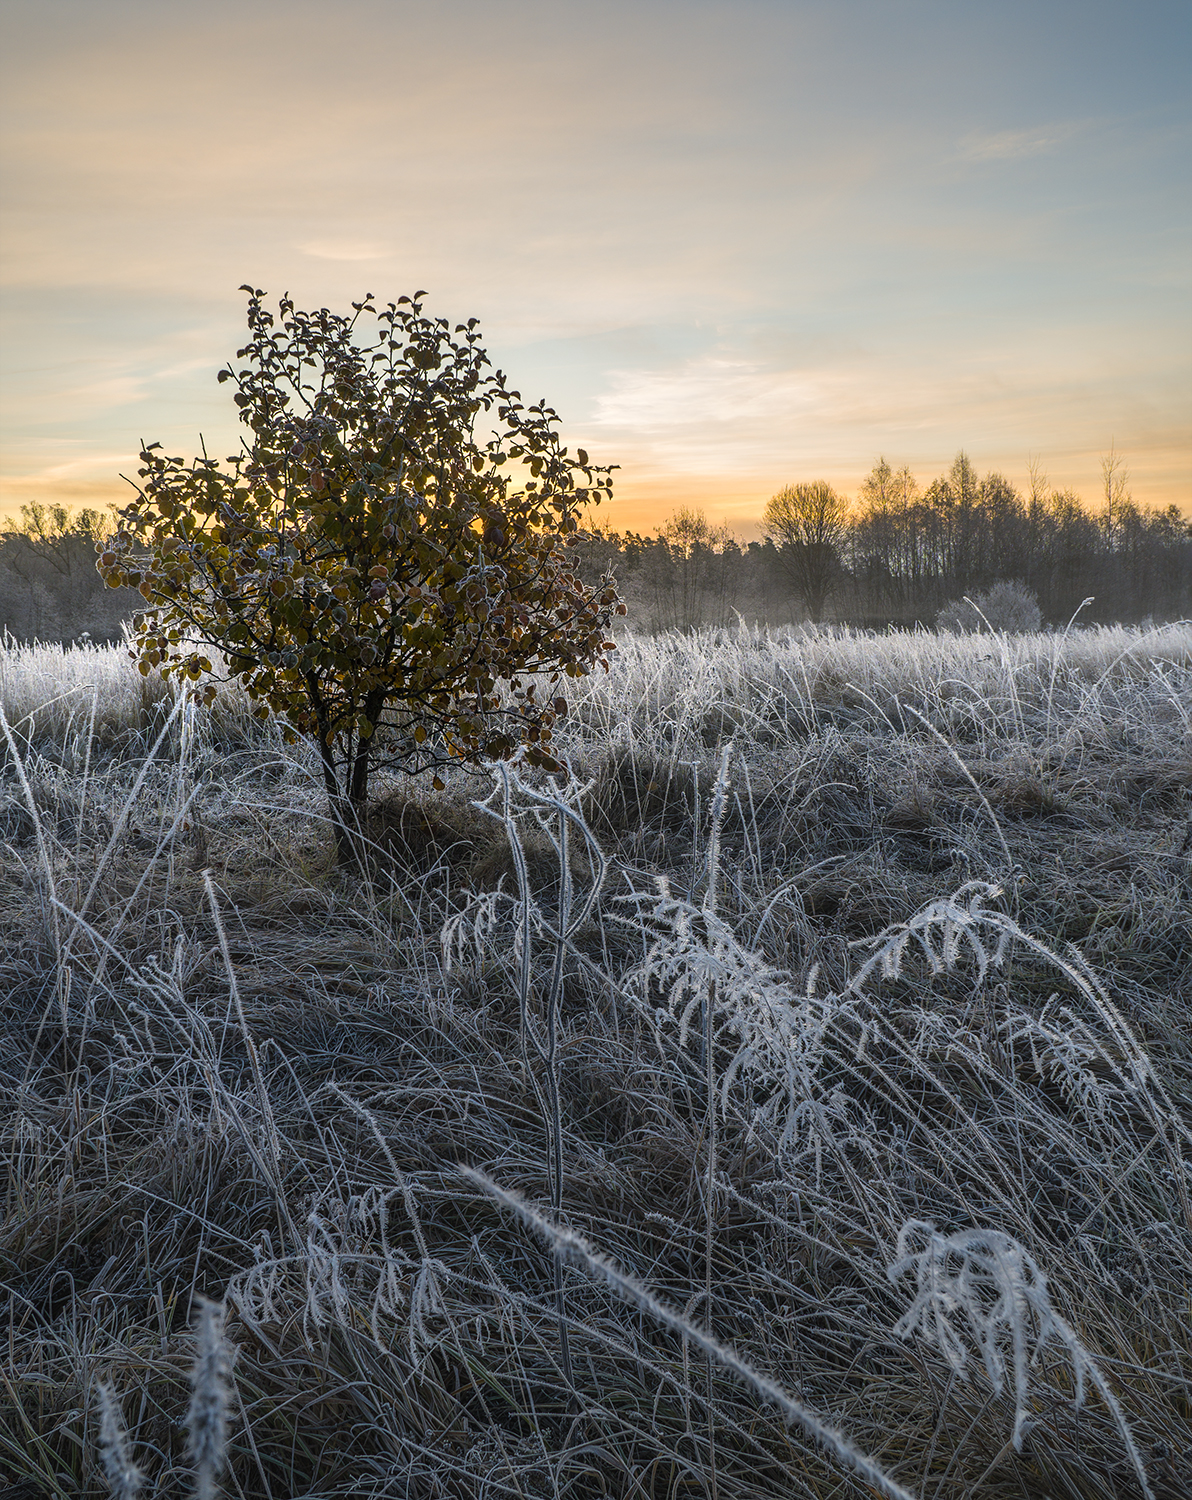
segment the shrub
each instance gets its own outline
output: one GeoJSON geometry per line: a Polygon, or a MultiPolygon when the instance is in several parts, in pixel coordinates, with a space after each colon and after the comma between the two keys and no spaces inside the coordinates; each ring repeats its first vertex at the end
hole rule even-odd
{"type": "Polygon", "coordinates": [[[207,648],[216,647],[265,716],[284,715],[287,736],[310,735],[318,746],[341,862],[354,864],[370,766],[380,759],[418,772],[459,759],[504,758],[524,744],[530,763],[551,768],[550,733],[565,700],[549,694],[562,675],[583,676],[614,644],[604,638],[619,601],[610,575],[585,586],[565,552],[583,506],[611,492],[610,470],[560,445],[557,414],[543,402],[527,408],[480,346],[475,319],[458,326],[422,315],[421,293],[378,310],[369,296],[348,315],[301,311],[282,297],[277,322],[258,292],[247,286],[250,340],[218,378],[235,383],[235,402],[251,435],[242,453],[221,464],[205,455],[188,463],[145,447],[137,497],[121,514],[121,528],[98,562],[109,586],[136,586],[152,609],[134,620],[139,668],[200,682],[206,702],[216,694],[207,648]],[[475,432],[480,418],[495,411],[497,428],[486,440],[475,432]],[[365,318],[376,320],[371,337],[361,336],[365,318]]]}
{"type": "Polygon", "coordinates": [[[1040,629],[1041,615],[1036,594],[1020,582],[1002,580],[997,582],[987,591],[950,602],[939,610],[936,617],[936,629],[960,634],[978,632],[983,628],[1012,633],[1028,633],[1040,629]]]}

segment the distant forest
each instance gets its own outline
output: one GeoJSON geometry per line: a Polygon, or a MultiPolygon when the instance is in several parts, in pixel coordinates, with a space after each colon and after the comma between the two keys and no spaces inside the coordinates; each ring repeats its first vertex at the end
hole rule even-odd
{"type": "MultiPolygon", "coordinates": [[[[1036,468],[1025,496],[1000,474],[979,475],[962,451],[945,474],[923,487],[909,470],[878,461],[852,505],[823,481],[792,485],[766,505],[765,540],[741,546],[725,526],[713,526],[698,509],[680,508],[657,536],[588,529],[576,541],[578,569],[588,578],[614,568],[635,629],[653,631],[731,624],[738,618],[775,624],[819,620],[872,628],[927,626],[959,618],[950,606],[1008,583],[1037,606],[1042,624],[1063,625],[1079,610],[1082,623],[1162,621],[1192,616],[1192,525],[1173,504],[1165,510],[1142,508],[1130,497],[1126,467],[1113,453],[1103,461],[1103,493],[1095,508],[1069,491],[1052,489],[1036,468]]],[[[22,507],[21,521],[0,532],[0,628],[21,640],[120,639],[121,624],[143,603],[134,590],[106,590],[95,568],[96,544],[111,527],[111,516],[36,505],[22,507]]]]}
{"type": "Polygon", "coordinates": [[[1052,489],[1036,468],[1026,496],[997,472],[980,477],[963,451],[944,475],[923,487],[906,467],[896,471],[882,459],[874,466],[852,507],[824,483],[792,486],[767,505],[767,539],[742,546],[694,509],[680,509],[657,537],[601,532],[586,534],[582,547],[584,572],[593,574],[611,565],[631,606],[629,619],[638,628],[659,630],[731,623],[737,616],[776,624],[816,618],[874,628],[936,624],[936,616],[954,602],[1011,581],[1037,600],[1043,624],[1064,625],[1087,599],[1081,622],[1158,622],[1192,615],[1192,525],[1173,504],[1163,511],[1141,507],[1130,498],[1126,468],[1113,454],[1103,462],[1104,494],[1099,508],[1091,508],[1070,491],[1052,489]]]}
{"type": "Polygon", "coordinates": [[[85,635],[98,642],[120,640],[123,625],[145,602],[135,590],[108,590],[96,569],[97,543],[115,529],[113,514],[87,509],[74,515],[63,506],[46,506],[36,502],[21,507],[21,519],[0,531],[0,631],[20,641],[70,641],[85,635]]]}

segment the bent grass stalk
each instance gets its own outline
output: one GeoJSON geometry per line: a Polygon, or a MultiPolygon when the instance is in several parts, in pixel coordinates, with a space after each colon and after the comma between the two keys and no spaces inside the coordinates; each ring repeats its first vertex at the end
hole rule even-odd
{"type": "Polygon", "coordinates": [[[562,1254],[596,1280],[605,1282],[615,1293],[690,1342],[783,1413],[784,1417],[890,1500],[914,1500],[909,1491],[888,1475],[881,1467],[799,1400],[703,1329],[649,1291],[642,1283],[618,1269],[572,1230],[549,1221],[515,1193],[500,1186],[473,1168],[461,1167],[461,1174],[524,1221],[548,1246],[562,1254]]]}
{"type": "Polygon", "coordinates": [[[1015,1415],[1012,1444],[1019,1451],[1029,1423],[1029,1370],[1043,1345],[1053,1338],[1067,1350],[1076,1375],[1075,1406],[1083,1405],[1085,1377],[1091,1379],[1111,1412],[1146,1500],[1154,1500],[1140,1453],[1117,1400],[1080,1338],[1052,1305],[1045,1276],[1031,1256],[1010,1236],[991,1230],[960,1231],[944,1237],[929,1221],[909,1220],[900,1230],[895,1260],[887,1269],[892,1283],[912,1271],[917,1285],[913,1302],[892,1330],[902,1339],[917,1331],[926,1342],[936,1344],[957,1376],[965,1376],[969,1350],[957,1323],[963,1321],[978,1349],[991,1385],[999,1395],[1009,1372],[1013,1376],[1015,1415]],[[1012,1344],[1011,1373],[1007,1369],[999,1337],[1006,1330],[1012,1344]],[[1032,1321],[1035,1329],[1035,1356],[1027,1356],[1032,1321]],[[924,1240],[923,1249],[912,1248],[916,1237],[924,1240]]]}
{"type": "Polygon", "coordinates": [[[145,1477],[133,1460],[130,1443],[119,1402],[109,1381],[99,1380],[96,1387],[100,1413],[100,1428],[99,1445],[107,1483],[114,1500],[135,1500],[145,1482],[145,1477]]]}
{"type": "MultiPolygon", "coordinates": [[[[562,1115],[559,1091],[559,1016],[565,955],[574,937],[597,905],[608,864],[593,834],[574,806],[590,790],[570,776],[564,791],[544,792],[526,784],[516,768],[500,761],[492,768],[496,785],[489,798],[472,806],[502,822],[514,865],[520,915],[515,941],[518,969],[519,1032],[523,1064],[538,1100],[546,1127],[549,1196],[554,1214],[562,1214],[564,1158],[562,1115]],[[559,868],[559,913],[556,927],[546,922],[532,894],[526,852],[512,801],[515,789],[553,845],[559,868]],[[540,1038],[532,1011],[530,978],[533,925],[551,932],[554,938],[552,966],[543,1007],[545,1036],[540,1038]],[[574,897],[570,837],[573,826],[582,834],[592,874],[592,884],[578,911],[573,913],[574,897]],[[542,1067],[542,1086],[529,1058],[530,1047],[542,1067]],[[490,804],[499,802],[499,811],[490,804]]],[[[561,1259],[556,1258],[554,1273],[557,1316],[564,1375],[569,1387],[575,1387],[566,1317],[561,1259]]]]}
{"type": "MultiPolygon", "coordinates": [[[[3,708],[0,703],[0,729],[3,733],[33,823],[41,871],[45,880],[48,896],[53,908],[53,940],[55,956],[59,958],[62,950],[53,867],[39,810],[28,779],[24,763],[3,708]]],[[[65,1032],[65,1012],[63,1012],[63,1026],[65,1032]]]]}

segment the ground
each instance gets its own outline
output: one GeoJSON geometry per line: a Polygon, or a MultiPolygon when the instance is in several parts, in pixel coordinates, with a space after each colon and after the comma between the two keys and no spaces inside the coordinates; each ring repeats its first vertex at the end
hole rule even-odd
{"type": "Polygon", "coordinates": [[[313,760],[228,696],[202,715],[137,677],[119,651],[8,648],[0,676],[8,733],[0,801],[0,1079],[5,1199],[0,1245],[10,1338],[0,1413],[0,1495],[102,1496],[118,1485],[98,1391],[108,1381],[135,1461],[162,1496],[192,1494],[185,1430],[200,1296],[226,1310],[228,1493],[250,1496],[766,1496],[900,1493],[932,1497],[1184,1495],[1192,1481],[1189,1157],[1192,1152],[1192,629],[1014,637],[737,632],[621,641],[613,671],[572,685],[565,743],[574,779],[482,768],[454,776],[445,792],[380,776],[369,828],[377,854],[368,880],[337,870],[313,760]]]}

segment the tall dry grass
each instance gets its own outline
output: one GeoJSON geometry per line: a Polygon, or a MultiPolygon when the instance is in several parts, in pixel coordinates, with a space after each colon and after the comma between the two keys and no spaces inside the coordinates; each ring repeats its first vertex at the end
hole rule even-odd
{"type": "Polygon", "coordinates": [[[621,642],[614,671],[570,685],[569,776],[546,780],[517,767],[459,776],[443,796],[381,778],[372,879],[353,882],[335,868],[314,763],[228,699],[207,716],[136,676],[118,651],[11,650],[0,661],[4,735],[0,1078],[5,1194],[0,1246],[8,1341],[0,1402],[0,1470],[13,1495],[492,1496],[1184,1496],[1192,1483],[1189,1318],[1192,922],[1192,629],[1010,638],[739,632],[621,642]]]}

